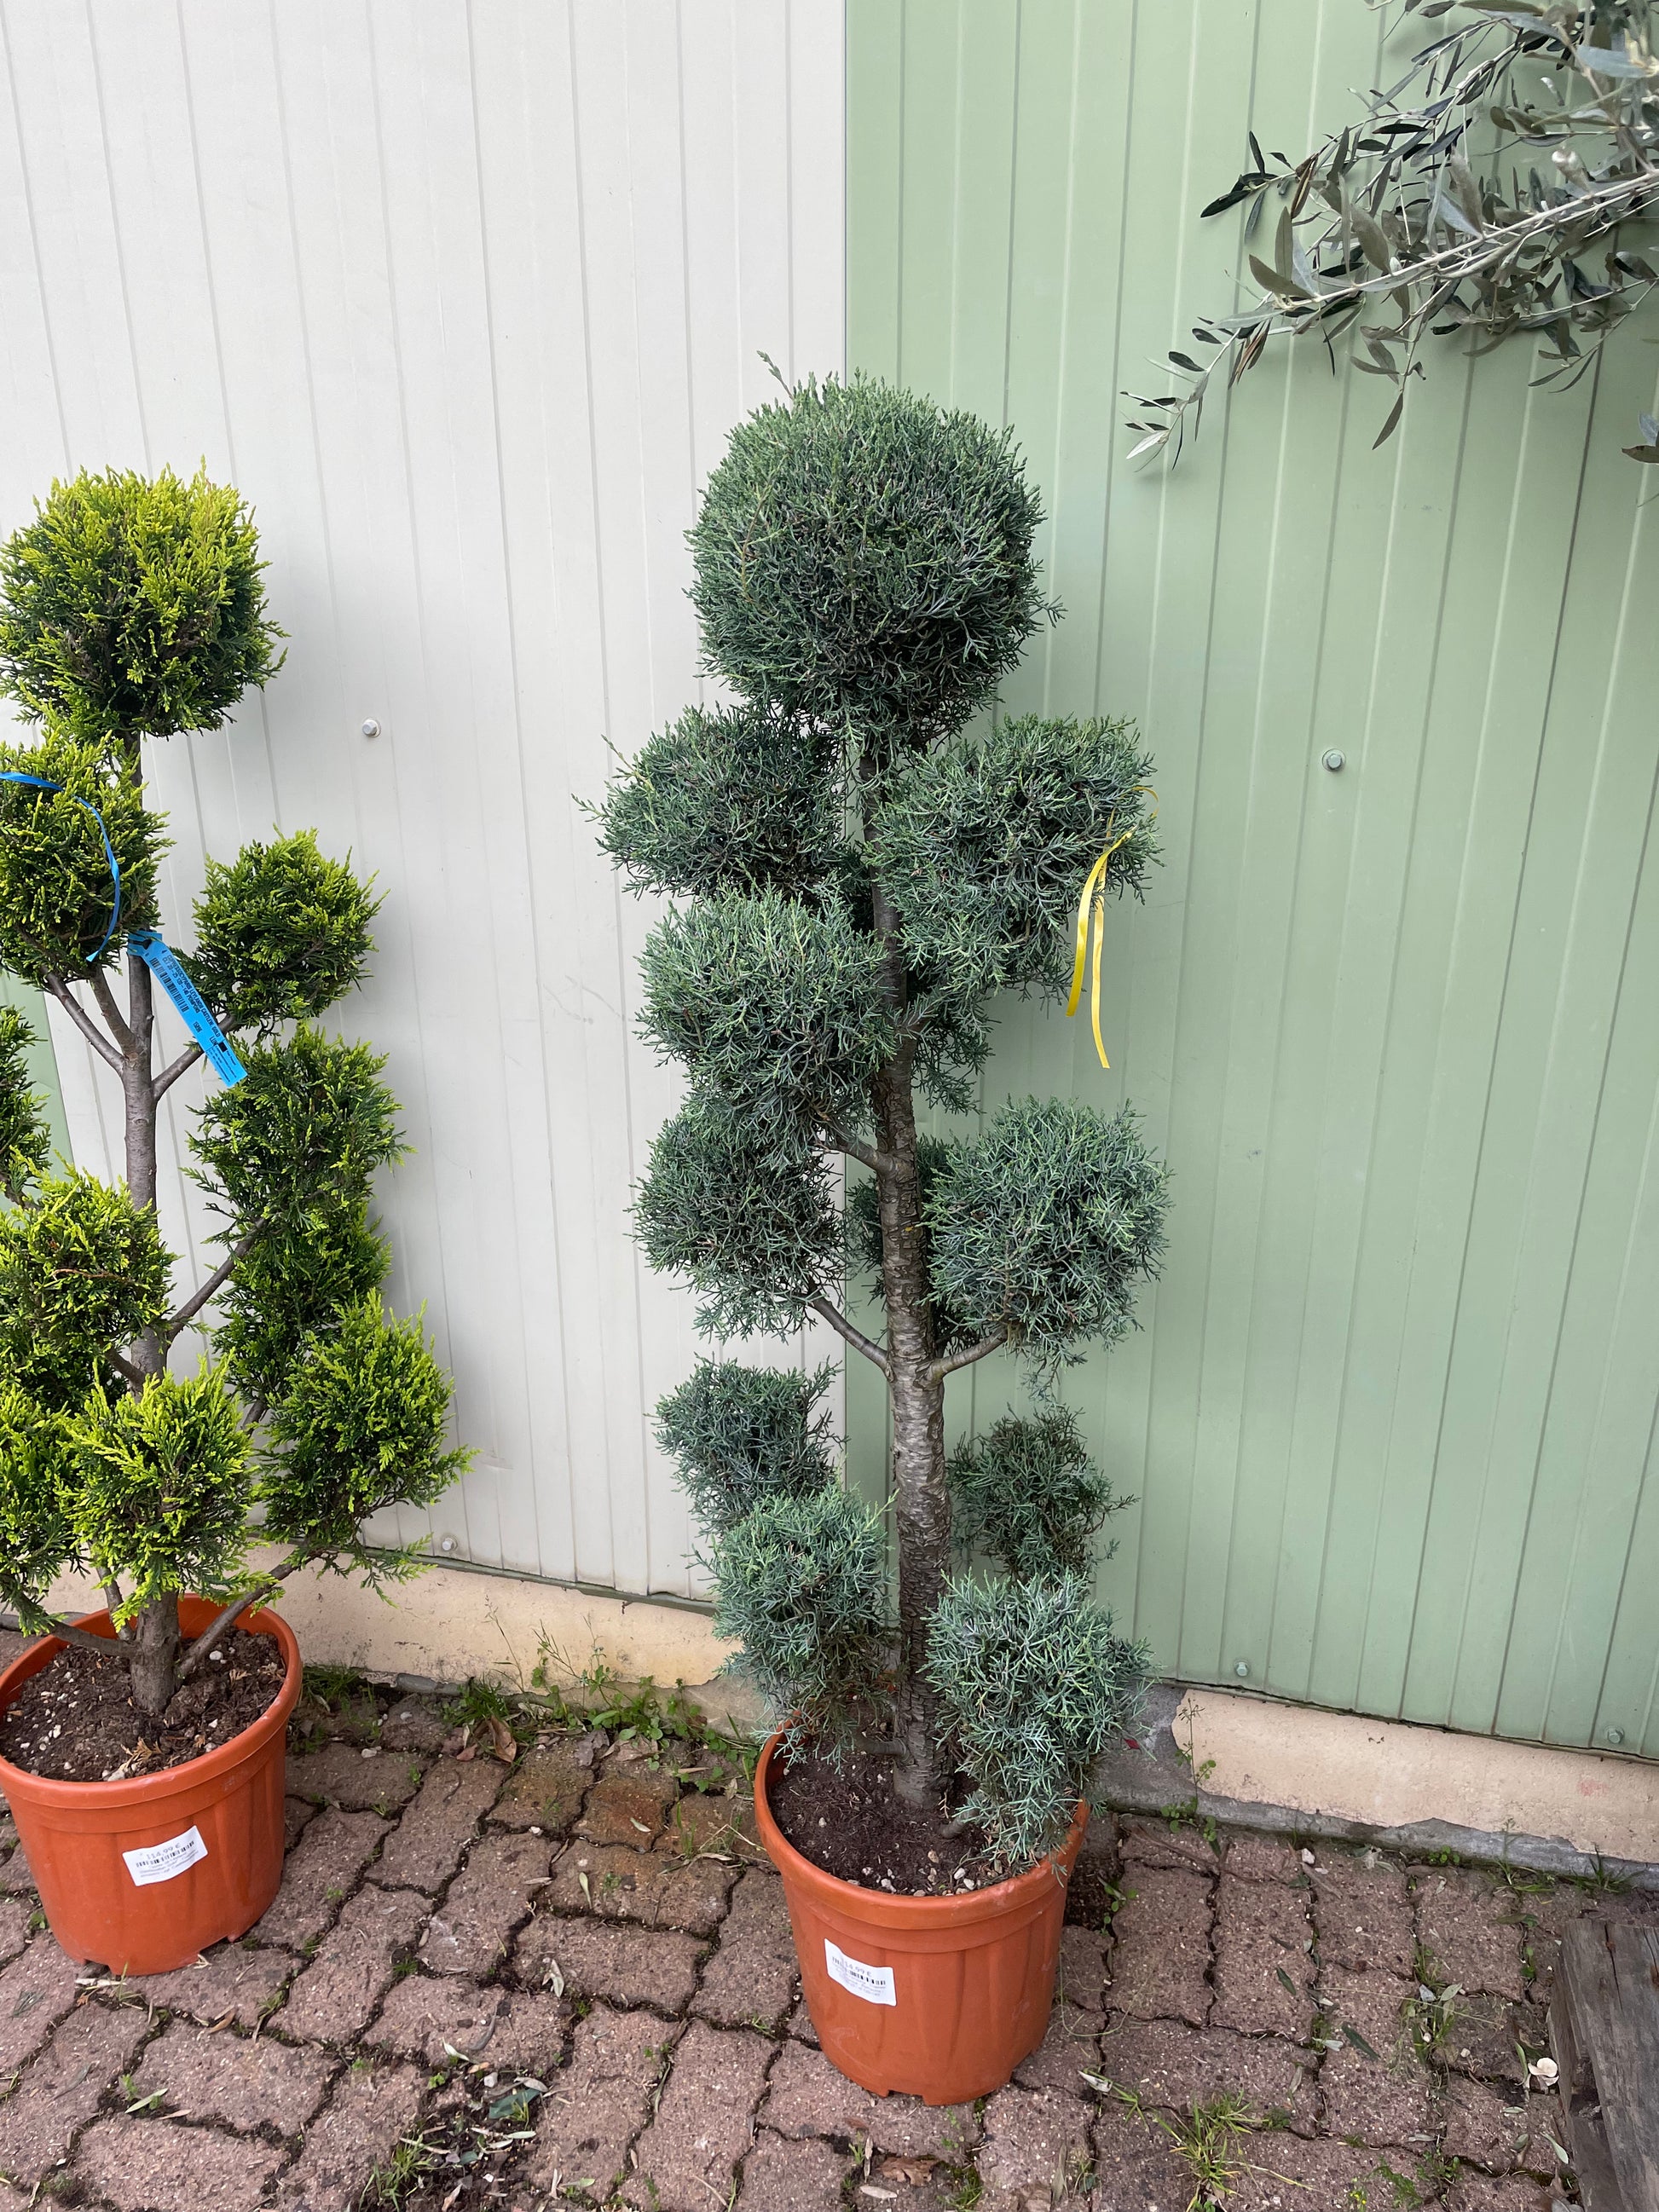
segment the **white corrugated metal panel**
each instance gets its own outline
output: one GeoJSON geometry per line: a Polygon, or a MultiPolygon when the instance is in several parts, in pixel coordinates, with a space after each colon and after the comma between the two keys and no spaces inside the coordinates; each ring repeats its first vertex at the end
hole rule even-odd
{"type": "MultiPolygon", "coordinates": [[[[399,1309],[425,1303],[479,1465],[436,1522],[477,1561],[633,1589],[689,1590],[684,1512],[648,1440],[648,1409],[694,1357],[690,1301],[643,1271],[626,1236],[626,1196],[673,1087],[631,1036],[634,963],[649,913],[620,896],[580,806],[604,787],[609,743],[627,753],[697,690],[684,532],[728,426],[769,388],[763,351],[792,375],[839,368],[842,354],[842,0],[289,0],[266,11],[232,0],[6,0],[0,10],[10,102],[0,118],[0,530],[15,527],[52,477],[84,466],[195,467],[234,481],[255,504],[290,651],[285,672],[225,733],[156,747],[153,771],[176,839],[165,893],[169,917],[187,915],[206,853],[305,824],[376,872],[385,894],[374,981],[339,1018],[385,1048],[415,1154],[382,1188],[399,1309]]],[[[61,1024],[55,1034],[76,1157],[107,1173],[119,1103],[61,1024]]],[[[210,1224],[176,1164],[197,1078],[169,1099],[163,1225],[198,1268],[210,1224]]]]}

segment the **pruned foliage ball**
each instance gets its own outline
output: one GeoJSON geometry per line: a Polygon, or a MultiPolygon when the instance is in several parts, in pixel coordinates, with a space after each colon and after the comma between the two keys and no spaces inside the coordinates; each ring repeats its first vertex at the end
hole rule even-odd
{"type": "Polygon", "coordinates": [[[803,896],[831,873],[843,857],[842,795],[832,748],[819,732],[763,702],[742,702],[711,709],[694,708],[649,741],[610,788],[599,814],[599,846],[630,878],[633,888],[702,897],[729,890],[803,896]]]}
{"type": "Polygon", "coordinates": [[[31,745],[0,745],[0,770],[21,772],[64,787],[55,793],[16,781],[0,781],[0,964],[37,986],[53,975],[83,979],[94,956],[105,966],[118,958],[126,927],[154,922],[157,864],[169,847],[162,817],[148,811],[132,782],[105,772],[98,748],[52,729],[31,745]],[[112,918],[114,887],[105,834],[120,872],[120,927],[105,945],[112,918]]]}
{"type": "Polygon", "coordinates": [[[378,1292],[371,1292],[309,1337],[295,1363],[270,1420],[268,1469],[259,1486],[268,1539],[322,1556],[336,1571],[359,1571],[373,1583],[402,1578],[415,1569],[421,1547],[368,1548],[361,1525],[374,1513],[398,1503],[422,1508],[432,1504],[471,1462],[471,1451],[446,1443],[452,1385],[429,1347],[419,1316],[399,1321],[386,1313],[378,1292]]]}
{"type": "Polygon", "coordinates": [[[112,470],[55,483],[33,520],[0,546],[0,692],[18,701],[26,720],[46,720],[100,750],[130,737],[217,728],[246,687],[264,685],[281,665],[280,630],[268,615],[256,532],[250,511],[234,488],[210,483],[204,471],[186,482],[165,468],[156,478],[112,470]]]}
{"type": "Polygon", "coordinates": [[[334,1326],[339,1316],[378,1289],[386,1277],[390,1255],[386,1239],[371,1223],[365,1202],[314,1204],[304,1223],[285,1222],[258,1237],[221,1294],[210,1332],[213,1348],[250,1404],[264,1407],[283,1397],[294,1362],[310,1335],[334,1326]]]}
{"type": "Polygon", "coordinates": [[[245,1079],[208,1100],[191,1143],[200,1165],[197,1178],[237,1224],[310,1233],[319,1207],[334,1214],[365,1201],[374,1172],[399,1158],[404,1148],[396,1127],[396,1103],[378,1077],[386,1060],[364,1045],[343,1042],[306,1024],[284,1041],[247,1052],[245,1079]]]}
{"type": "Polygon", "coordinates": [[[1139,749],[1133,725],[1124,721],[1052,720],[1032,716],[1011,720],[908,762],[890,780],[868,847],[870,864],[900,910],[907,961],[915,971],[934,971],[954,996],[977,998],[1002,988],[1065,993],[1073,960],[1076,914],[1081,886],[1104,847],[1115,844],[1108,864],[1108,890],[1139,891],[1158,849],[1151,819],[1150,758],[1139,749]]]}
{"type": "Polygon", "coordinates": [[[69,1425],[64,1415],[48,1410],[33,1395],[9,1381],[0,1381],[0,1603],[31,1632],[47,1626],[41,1603],[52,1582],[65,1566],[82,1563],[63,1496],[69,1425]]]}
{"type": "Polygon", "coordinates": [[[977,1335],[1006,1325],[1014,1343],[1039,1367],[1064,1359],[1085,1339],[1116,1341],[1132,1324],[1135,1290],[1158,1267],[1163,1248],[1169,1171],[1141,1136],[1135,1115],[1127,1105],[1110,1117],[1077,1100],[1028,1098],[1004,1107],[979,1138],[953,1143],[928,1198],[931,1273],[938,1297],[977,1335]]]}
{"type": "Polygon", "coordinates": [[[0,1194],[17,1206],[23,1203],[31,1186],[46,1172],[50,1155],[50,1135],[41,1115],[46,1098],[30,1087],[28,1054],[37,1042],[35,1033],[21,1014],[10,1006],[0,1005],[0,1194]]]}
{"type": "Polygon", "coordinates": [[[879,1700],[890,1655],[886,1551],[879,1514],[833,1486],[805,1497],[775,1498],[763,1502],[718,1537],[713,1551],[716,1631],[742,1646],[742,1667],[764,1697],[789,1741],[806,1735],[832,1752],[879,1700]]]}
{"type": "Polygon", "coordinates": [[[867,1120],[869,1081],[895,1046],[894,1022],[882,996],[882,948],[875,938],[857,929],[840,906],[810,906],[769,891],[754,896],[725,893],[666,915],[648,939],[641,962],[644,994],[640,1030],[661,1053],[681,1061],[696,1080],[757,1117],[810,1115],[813,1109],[854,1127],[867,1120]]]}
{"type": "Polygon", "coordinates": [[[659,1402],[656,1421],[656,1440],[675,1463],[678,1481],[704,1531],[717,1538],[764,1500],[810,1496],[829,1486],[836,1479],[830,1414],[818,1407],[836,1371],[830,1364],[808,1372],[751,1367],[729,1360],[701,1362],[686,1381],[659,1402]]]}
{"type": "Polygon", "coordinates": [[[719,1098],[696,1092],[658,1133],[635,1200],[635,1231],[653,1268],[686,1277],[699,1297],[698,1328],[715,1334],[785,1334],[800,1324],[809,1299],[840,1276],[842,1233],[823,1156],[799,1129],[739,1115],[719,1098]]]}
{"type": "Polygon", "coordinates": [[[314,832],[306,830],[263,844],[250,842],[228,866],[207,860],[205,892],[194,908],[198,946],[188,963],[194,981],[227,1030],[270,1031],[281,1024],[315,1018],[362,981],[373,946],[370,925],[381,902],[349,866],[320,854],[314,832]]]}
{"type": "Polygon", "coordinates": [[[1094,1463],[1072,1410],[1057,1405],[1031,1418],[1006,1415],[960,1447],[946,1462],[952,1498],[952,1532],[963,1551],[993,1558],[1016,1578],[1035,1580],[1088,1571],[1092,1540],[1108,1516],[1133,1501],[1119,1496],[1094,1463]]]}
{"type": "Polygon", "coordinates": [[[125,1187],[107,1187],[77,1168],[40,1180],[24,1210],[0,1214],[0,1372],[49,1408],[78,1407],[95,1382],[108,1373],[108,1355],[159,1322],[166,1313],[172,1260],[161,1243],[153,1208],[136,1208],[125,1187]]]}
{"type": "Polygon", "coordinates": [[[1009,433],[881,383],[856,376],[850,383],[808,381],[739,424],[710,480],[692,533],[693,600],[701,624],[706,665],[750,698],[879,748],[915,745],[963,726],[1016,664],[1024,642],[1053,611],[1041,594],[1032,542],[1042,511],[1009,433]]]}
{"type": "Polygon", "coordinates": [[[124,1586],[124,1601],[114,1613],[118,1626],[158,1600],[190,1592],[222,1597],[236,1584],[250,1540],[246,1516],[251,1497],[250,1446],[238,1406],[220,1369],[205,1366],[191,1379],[154,1375],[141,1395],[94,1393],[69,1425],[66,1506],[78,1547],[124,1586]]]}
{"type": "Polygon", "coordinates": [[[1020,1871],[1060,1845],[1096,1764],[1138,1713],[1150,1673],[1146,1648],[1118,1635],[1109,1613],[1092,1601],[1085,1577],[1031,1581],[1010,1580],[989,1584],[965,1576],[949,1584],[930,1627],[924,1670],[937,1695],[960,1771],[973,1785],[962,1813],[983,1826],[992,1856],[1007,1871],[1020,1871]]]}

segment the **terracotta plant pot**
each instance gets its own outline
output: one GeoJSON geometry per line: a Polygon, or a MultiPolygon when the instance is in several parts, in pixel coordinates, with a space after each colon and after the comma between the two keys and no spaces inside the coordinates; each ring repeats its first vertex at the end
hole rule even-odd
{"type": "Polygon", "coordinates": [[[775,1735],[763,1749],[754,1783],[760,1838],[781,1876],[811,2018],[825,2056],[849,2079],[877,2094],[907,2092],[935,2106],[967,2102],[1000,2088],[1044,2038],[1050,2014],[1067,1888],[1085,1828],[1089,1808],[1081,1801],[1062,1847],[1033,1869],[991,1887],[947,1897],[897,1895],[843,1881],[812,1864],[787,1841],[769,1811],[767,1777],[780,1739],[775,1735]]]}
{"type": "MultiPolygon", "coordinates": [[[[0,1759],[0,1780],[53,1934],[70,1957],[138,1976],[189,1966],[207,1945],[246,1933],[276,1897],[283,1866],[285,1735],[302,1680],[298,1646],[290,1628],[274,1613],[258,1610],[243,1617],[242,1627],[276,1638],[287,1664],[285,1683],[271,1706],[240,1735],[203,1755],[167,1771],[117,1782],[81,1782],[36,1777],[0,1759]]],[[[50,1637],[32,1646],[0,1674],[0,1710],[64,1645],[50,1637]]],[[[186,1638],[201,1633],[220,1609],[202,1599],[183,1598],[179,1620],[186,1638]]],[[[107,1612],[84,1615],[76,1625],[94,1634],[112,1635],[107,1612]]]]}

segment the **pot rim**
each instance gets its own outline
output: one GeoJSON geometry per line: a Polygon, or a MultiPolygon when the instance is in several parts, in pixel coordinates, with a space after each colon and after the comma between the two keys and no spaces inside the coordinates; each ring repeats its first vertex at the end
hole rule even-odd
{"type": "Polygon", "coordinates": [[[772,1759],[781,1741],[781,1729],[768,1738],[757,1765],[754,1795],[757,1823],[764,1845],[782,1875],[798,1880],[815,1892],[820,1901],[865,1923],[898,1928],[926,1922],[939,1927],[968,1925],[1013,1911],[1030,1903],[1048,1881],[1068,1883],[1090,1814],[1087,1802],[1080,1798],[1065,1839],[1055,1850],[1023,1873],[963,1894],[944,1896],[895,1893],[844,1881],[811,1862],[786,1838],[770,1811],[768,1779],[772,1759]]]}
{"type": "MultiPolygon", "coordinates": [[[[238,1734],[209,1751],[158,1772],[114,1781],[83,1781],[35,1775],[0,1756],[0,1792],[15,1803],[21,1798],[40,1809],[119,1810],[154,1803],[228,1774],[264,1747],[272,1735],[284,1731],[299,1695],[302,1669],[297,1639],[286,1620],[266,1607],[246,1613],[237,1626],[275,1637],[287,1662],[283,1683],[270,1705],[238,1734]]],[[[43,1647],[49,1647],[46,1662],[68,1645],[61,1636],[36,1638],[0,1674],[0,1710],[9,1705],[23,1668],[30,1674],[41,1669],[33,1663],[43,1647]]],[[[69,1624],[96,1635],[114,1636],[107,1608],[76,1617],[69,1624]]],[[[185,1595],[179,1602],[207,1605],[210,1601],[185,1595]]]]}

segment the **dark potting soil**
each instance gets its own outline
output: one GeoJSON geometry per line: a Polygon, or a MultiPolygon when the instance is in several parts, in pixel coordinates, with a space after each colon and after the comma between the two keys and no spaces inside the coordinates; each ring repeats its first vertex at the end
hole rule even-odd
{"type": "Polygon", "coordinates": [[[840,1769],[814,1751],[798,1753],[781,1771],[775,1765],[769,1771],[770,1810],[788,1842],[811,1863],[841,1880],[900,1894],[960,1894],[1006,1878],[988,1858],[982,1832],[975,1826],[957,1828],[949,1804],[912,1808],[899,1798],[892,1785],[893,1759],[877,1753],[848,1754],[840,1769]]]}
{"type": "Polygon", "coordinates": [[[276,1638],[236,1630],[212,1653],[199,1674],[179,1691],[160,1718],[144,1714],[132,1701],[126,1663],[76,1645],[68,1645],[27,1682],[0,1717],[0,1758],[37,1777],[85,1781],[122,1779],[171,1769],[229,1741],[252,1724],[279,1695],[286,1669],[276,1638]]]}

